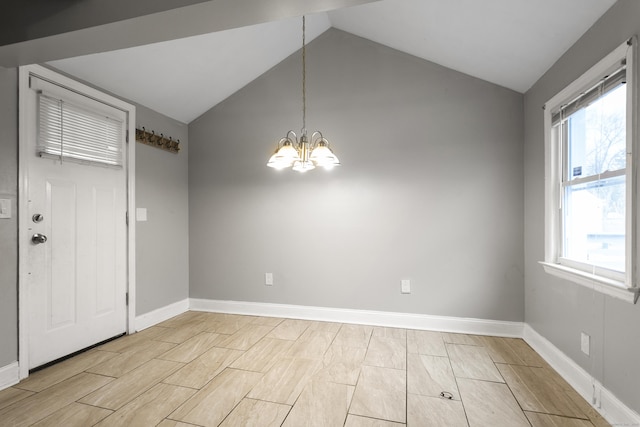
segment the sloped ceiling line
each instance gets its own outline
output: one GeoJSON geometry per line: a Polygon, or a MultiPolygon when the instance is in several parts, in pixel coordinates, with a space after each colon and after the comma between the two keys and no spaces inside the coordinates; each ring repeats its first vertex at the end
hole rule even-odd
{"type": "MultiPolygon", "coordinates": [[[[339,29],[421,58],[524,94],[613,4],[616,0],[446,0],[385,0],[359,4],[367,0],[334,0],[323,12],[310,15],[307,20],[307,40],[311,41],[332,26],[339,29]],[[338,8],[350,1],[358,6],[338,8]]],[[[291,8],[269,12],[274,16],[295,16],[253,25],[125,49],[48,62],[52,66],[183,122],[187,124],[301,48],[299,15],[291,15],[291,8]]],[[[318,0],[306,0],[307,11],[318,0]]],[[[295,0],[278,0],[281,5],[295,0]]],[[[240,9],[234,9],[238,16],[242,15],[240,9]]],[[[240,0],[246,2],[263,0],[240,0]]]]}

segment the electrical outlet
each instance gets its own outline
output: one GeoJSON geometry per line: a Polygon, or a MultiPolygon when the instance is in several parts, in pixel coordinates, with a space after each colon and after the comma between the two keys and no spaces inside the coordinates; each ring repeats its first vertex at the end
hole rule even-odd
{"type": "Polygon", "coordinates": [[[273,273],[265,273],[265,285],[268,286],[273,286],[273,273]]]}
{"type": "Polygon", "coordinates": [[[410,294],[411,292],[411,285],[410,280],[404,279],[402,280],[401,281],[401,293],[404,294],[410,294]]]}
{"type": "Polygon", "coordinates": [[[581,350],[585,355],[589,356],[590,354],[590,336],[582,331],[581,336],[581,350]]]}

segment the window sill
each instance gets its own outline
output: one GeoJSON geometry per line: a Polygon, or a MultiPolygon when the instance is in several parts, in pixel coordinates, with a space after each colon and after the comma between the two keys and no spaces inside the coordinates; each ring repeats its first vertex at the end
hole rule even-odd
{"type": "Polygon", "coordinates": [[[628,288],[621,282],[587,273],[576,269],[557,264],[546,262],[540,262],[546,272],[550,274],[607,295],[634,304],[636,303],[640,294],[640,288],[628,288]]]}

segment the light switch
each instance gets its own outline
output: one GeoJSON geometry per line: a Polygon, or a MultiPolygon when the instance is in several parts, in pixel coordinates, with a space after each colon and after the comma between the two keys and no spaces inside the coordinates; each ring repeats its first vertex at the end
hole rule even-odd
{"type": "Polygon", "coordinates": [[[136,219],[138,222],[142,222],[147,221],[147,209],[145,208],[136,208],[136,219]]]}
{"type": "Polygon", "coordinates": [[[402,281],[401,279],[401,293],[406,294],[412,293],[411,292],[411,285],[410,280],[403,279],[402,281]]]}
{"type": "Polygon", "coordinates": [[[589,356],[590,354],[590,337],[587,333],[581,332],[581,350],[585,355],[589,356]]]}
{"type": "Polygon", "coordinates": [[[11,206],[11,199],[0,199],[0,219],[8,219],[12,217],[11,206]]]}

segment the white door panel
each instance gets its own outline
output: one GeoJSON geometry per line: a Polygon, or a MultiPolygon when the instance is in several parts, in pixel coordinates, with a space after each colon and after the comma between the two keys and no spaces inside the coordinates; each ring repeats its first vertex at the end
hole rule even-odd
{"type": "MultiPolygon", "coordinates": [[[[29,341],[29,368],[36,367],[125,332],[127,319],[126,293],[127,289],[127,182],[126,169],[68,162],[60,159],[43,158],[37,155],[35,121],[28,140],[28,183],[27,187],[29,218],[36,214],[42,214],[42,221],[29,223],[29,234],[39,233],[47,237],[46,242],[37,244],[28,242],[28,272],[29,312],[28,319],[29,341]]],[[[35,110],[37,106],[36,92],[31,89],[29,107],[35,110]]]]}

